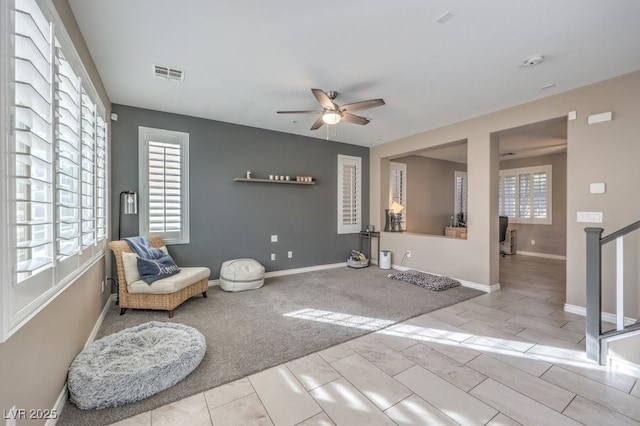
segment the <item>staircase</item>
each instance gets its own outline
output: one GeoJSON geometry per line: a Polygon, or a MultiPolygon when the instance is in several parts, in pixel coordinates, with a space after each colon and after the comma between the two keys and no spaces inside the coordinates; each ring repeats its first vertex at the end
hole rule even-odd
{"type": "Polygon", "coordinates": [[[640,366],[640,358],[636,359],[635,353],[640,343],[640,322],[635,322],[629,325],[625,325],[624,307],[624,274],[625,270],[624,257],[624,237],[630,233],[640,229],[640,221],[638,221],[602,238],[603,228],[585,228],[587,239],[586,262],[587,266],[586,307],[586,352],[588,358],[596,361],[601,365],[606,365],[608,357],[612,355],[625,361],[640,366]],[[616,271],[616,324],[615,329],[604,331],[602,330],[602,247],[615,241],[616,247],[615,259],[616,271]],[[613,343],[612,352],[609,351],[609,346],[613,343]],[[633,341],[627,340],[637,336],[633,341]]]}

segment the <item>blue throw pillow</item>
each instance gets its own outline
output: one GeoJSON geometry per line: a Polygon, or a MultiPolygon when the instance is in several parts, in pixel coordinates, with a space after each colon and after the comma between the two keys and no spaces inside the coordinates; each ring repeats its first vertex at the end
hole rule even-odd
{"type": "Polygon", "coordinates": [[[138,257],[137,260],[137,266],[140,277],[148,284],[151,284],[156,281],[178,273],[180,269],[169,254],[158,259],[146,259],[138,257]]]}

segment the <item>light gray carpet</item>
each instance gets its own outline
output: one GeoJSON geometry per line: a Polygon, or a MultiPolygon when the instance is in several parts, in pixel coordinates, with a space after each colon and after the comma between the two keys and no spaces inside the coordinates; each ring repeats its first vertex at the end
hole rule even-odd
{"type": "Polygon", "coordinates": [[[364,269],[340,268],[266,279],[263,288],[237,293],[227,293],[216,287],[210,288],[208,298],[194,297],[176,309],[173,320],[168,318],[166,312],[137,310],[128,310],[124,316],[118,316],[119,308],[115,305],[110,309],[98,334],[97,338],[149,321],[168,321],[196,327],[207,339],[207,352],[199,366],[181,382],[166,390],[143,400],[120,407],[83,411],[67,402],[58,425],[105,425],[144,412],[248,375],[368,333],[370,330],[292,317],[284,314],[310,309],[388,320],[395,323],[478,296],[483,292],[461,286],[440,292],[433,292],[408,283],[387,278],[388,272],[373,266],[364,269]]]}

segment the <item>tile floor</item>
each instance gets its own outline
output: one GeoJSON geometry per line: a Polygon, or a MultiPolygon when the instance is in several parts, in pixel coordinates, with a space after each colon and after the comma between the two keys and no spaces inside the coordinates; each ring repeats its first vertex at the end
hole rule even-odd
{"type": "Polygon", "coordinates": [[[563,311],[565,266],[563,261],[521,256],[501,258],[501,290],[412,319],[385,329],[258,373],[117,423],[121,425],[409,425],[511,425],[640,424],[640,379],[601,368],[584,357],[584,318],[563,311]]]}

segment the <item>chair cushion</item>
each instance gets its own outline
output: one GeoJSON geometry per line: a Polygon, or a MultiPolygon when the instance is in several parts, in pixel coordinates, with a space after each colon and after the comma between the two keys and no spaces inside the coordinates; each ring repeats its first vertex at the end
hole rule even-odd
{"type": "Polygon", "coordinates": [[[154,294],[168,294],[173,293],[182,289],[201,280],[206,279],[210,276],[210,269],[205,267],[183,267],[179,273],[159,280],[149,284],[140,279],[133,282],[127,282],[127,289],[129,293],[154,294]]]}
{"type": "Polygon", "coordinates": [[[226,261],[221,265],[220,280],[220,287],[226,291],[240,291],[254,289],[261,287],[264,282],[264,275],[265,267],[254,259],[244,258],[226,261]]]}

